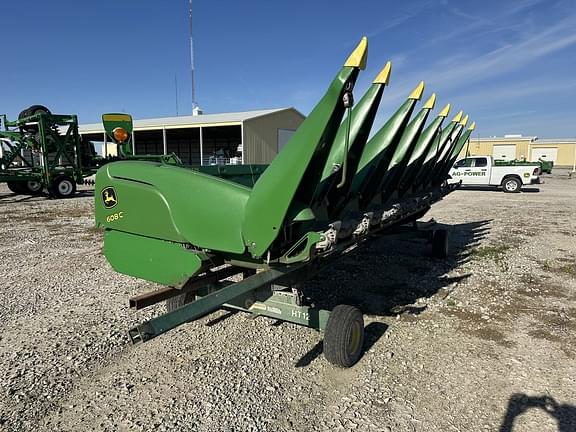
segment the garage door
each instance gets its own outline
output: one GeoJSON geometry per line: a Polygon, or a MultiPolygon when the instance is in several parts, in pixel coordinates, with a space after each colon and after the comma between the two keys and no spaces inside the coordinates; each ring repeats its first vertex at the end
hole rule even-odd
{"type": "Polygon", "coordinates": [[[510,145],[493,145],[493,158],[497,160],[514,160],[516,157],[516,144],[510,145]]]}
{"type": "Polygon", "coordinates": [[[556,162],[557,156],[557,148],[533,148],[532,151],[531,160],[534,161],[541,159],[543,160],[556,162]]]}

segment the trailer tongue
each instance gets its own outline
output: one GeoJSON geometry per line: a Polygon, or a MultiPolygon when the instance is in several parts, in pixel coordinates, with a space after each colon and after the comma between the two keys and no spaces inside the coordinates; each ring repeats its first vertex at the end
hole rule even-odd
{"type": "MultiPolygon", "coordinates": [[[[451,160],[460,152],[465,124],[460,113],[445,130],[440,127],[449,110],[447,105],[427,128],[424,123],[436,103],[434,94],[411,121],[411,116],[424,91],[424,82],[420,83],[389,121],[369,140],[370,130],[390,75],[390,63],[384,67],[359,103],[354,107],[352,94],[359,72],[366,67],[367,41],[364,37],[337,74],[324,96],[270,165],[235,167],[229,171],[206,167],[189,168],[158,161],[121,161],[108,164],[99,170],[96,177],[95,209],[97,225],[104,228],[104,253],[115,271],[165,285],[163,289],[131,299],[130,305],[137,310],[166,299],[168,312],[129,330],[133,343],[145,342],[175,327],[218,309],[225,307],[296,323],[325,331],[324,352],[329,362],[342,367],[352,366],[362,355],[364,328],[361,310],[349,305],[339,305],[330,311],[322,309],[307,295],[304,282],[326,266],[371,240],[383,235],[423,236],[432,242],[434,255],[445,257],[448,252],[448,233],[415,223],[435,203],[458,186],[445,183],[451,160]]],[[[110,138],[121,144],[127,139],[131,123],[118,123],[127,119],[106,115],[102,117],[110,138]]]]}

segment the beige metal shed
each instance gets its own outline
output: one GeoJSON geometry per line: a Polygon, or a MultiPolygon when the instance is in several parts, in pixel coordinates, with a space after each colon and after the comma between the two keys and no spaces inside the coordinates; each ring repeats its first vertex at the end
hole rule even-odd
{"type": "MultiPolygon", "coordinates": [[[[306,117],[293,108],[278,108],[280,109],[256,110],[252,111],[145,119],[134,120],[133,146],[134,154],[163,154],[176,153],[185,164],[193,165],[224,164],[269,164],[278,152],[306,117]]],[[[101,147],[101,154],[116,154],[115,146],[107,141],[102,124],[79,125],[79,134],[101,147]]]]}

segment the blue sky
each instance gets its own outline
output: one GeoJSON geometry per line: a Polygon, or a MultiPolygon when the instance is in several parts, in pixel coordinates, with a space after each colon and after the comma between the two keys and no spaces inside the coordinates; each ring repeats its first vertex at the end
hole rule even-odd
{"type": "MultiPolygon", "coordinates": [[[[518,133],[546,138],[576,137],[576,0],[474,1],[283,1],[252,1],[194,0],[194,31],[197,74],[197,100],[206,113],[292,106],[308,114],[362,34],[369,37],[368,66],[356,84],[357,99],[388,59],[393,65],[390,87],[386,90],[377,121],[382,123],[422,79],[426,82],[425,98],[433,91],[438,93],[437,111],[447,102],[453,103],[453,113],[462,108],[477,122],[479,136],[518,133]]],[[[125,111],[137,118],[176,115],[175,76],[178,82],[179,114],[189,114],[191,105],[189,64],[187,0],[156,1],[148,0],[50,1],[30,0],[3,4],[0,37],[4,46],[0,68],[0,111],[14,117],[21,109],[39,102],[60,113],[78,113],[81,123],[98,122],[102,112],[125,111]]]]}

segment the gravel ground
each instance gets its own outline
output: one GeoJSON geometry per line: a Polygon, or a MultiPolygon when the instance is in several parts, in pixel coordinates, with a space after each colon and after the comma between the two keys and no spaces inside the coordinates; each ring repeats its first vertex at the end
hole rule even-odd
{"type": "Polygon", "coordinates": [[[129,311],[126,298],[154,289],[154,285],[113,272],[101,254],[102,234],[93,228],[93,198],[88,190],[76,199],[55,201],[14,195],[0,184],[0,408],[0,430],[69,431],[161,430],[228,431],[354,430],[363,431],[576,431],[576,180],[569,180],[566,171],[557,170],[545,183],[520,194],[475,190],[456,191],[426,214],[449,228],[452,242],[452,257],[443,262],[431,258],[428,245],[416,240],[374,242],[310,283],[309,290],[325,293],[327,299],[348,298],[364,307],[367,336],[365,356],[350,370],[337,369],[323,360],[321,334],[292,324],[219,311],[137,347],[129,346],[126,329],[163,311],[162,305],[140,313],[129,311]]]}

